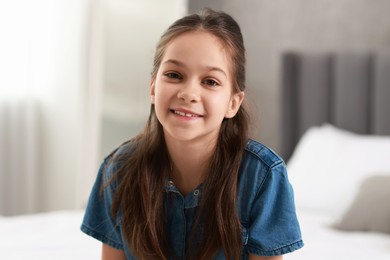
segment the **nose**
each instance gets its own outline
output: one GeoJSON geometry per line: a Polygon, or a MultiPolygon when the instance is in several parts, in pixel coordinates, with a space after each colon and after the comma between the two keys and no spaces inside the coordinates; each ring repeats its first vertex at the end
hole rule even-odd
{"type": "Polygon", "coordinates": [[[200,86],[194,81],[189,81],[182,85],[182,86],[178,92],[177,96],[180,100],[181,99],[186,103],[195,103],[199,101],[200,99],[200,86]]]}

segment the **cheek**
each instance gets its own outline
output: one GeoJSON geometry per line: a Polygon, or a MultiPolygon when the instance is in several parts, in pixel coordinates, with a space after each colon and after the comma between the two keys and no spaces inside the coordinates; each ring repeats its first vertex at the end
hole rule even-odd
{"type": "Polygon", "coordinates": [[[157,77],[154,87],[154,91],[156,98],[158,98],[165,92],[161,91],[163,90],[163,87],[161,83],[157,77]]]}
{"type": "Polygon", "coordinates": [[[227,112],[230,106],[230,102],[231,96],[228,94],[224,94],[226,95],[221,95],[215,96],[209,99],[209,104],[211,107],[211,109],[217,112],[217,110],[219,114],[223,114],[227,112]]]}
{"type": "Polygon", "coordinates": [[[155,103],[157,104],[166,102],[175,95],[174,90],[173,88],[169,88],[169,86],[164,86],[166,85],[159,83],[161,84],[156,84],[155,89],[155,103]]]}

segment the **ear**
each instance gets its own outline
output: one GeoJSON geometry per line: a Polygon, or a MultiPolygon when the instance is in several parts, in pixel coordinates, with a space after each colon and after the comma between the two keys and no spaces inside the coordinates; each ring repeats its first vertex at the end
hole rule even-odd
{"type": "Polygon", "coordinates": [[[155,84],[154,80],[151,80],[150,87],[150,100],[151,104],[154,104],[155,100],[155,84]]]}
{"type": "Polygon", "coordinates": [[[229,103],[229,105],[225,115],[225,118],[231,118],[235,116],[241,105],[244,99],[245,95],[246,94],[243,91],[233,94],[229,103]]]}

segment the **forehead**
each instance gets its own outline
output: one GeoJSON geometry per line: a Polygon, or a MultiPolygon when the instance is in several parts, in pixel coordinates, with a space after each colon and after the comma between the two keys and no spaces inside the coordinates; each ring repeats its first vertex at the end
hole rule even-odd
{"type": "Polygon", "coordinates": [[[211,33],[204,30],[197,30],[183,33],[173,38],[166,46],[162,60],[175,59],[186,61],[188,58],[190,63],[196,61],[201,63],[203,62],[205,66],[214,66],[223,67],[230,72],[231,62],[231,56],[226,44],[216,36],[211,33]]]}

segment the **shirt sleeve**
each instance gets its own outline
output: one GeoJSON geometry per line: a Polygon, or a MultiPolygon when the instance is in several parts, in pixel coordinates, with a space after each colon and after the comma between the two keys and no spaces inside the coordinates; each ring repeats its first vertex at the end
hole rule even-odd
{"type": "Polygon", "coordinates": [[[110,157],[107,157],[101,165],[99,170],[89,198],[84,217],[81,227],[81,231],[108,245],[117,249],[123,249],[123,244],[119,222],[120,221],[118,216],[117,219],[113,219],[111,212],[114,186],[111,182],[108,186],[106,181],[109,181],[114,171],[112,162],[110,164],[110,157]]]}
{"type": "Polygon", "coordinates": [[[282,255],[303,247],[300,228],[295,209],[293,190],[287,176],[286,168],[284,163],[280,162],[276,166],[270,167],[254,199],[250,215],[250,224],[246,230],[247,238],[245,247],[248,253],[265,256],[269,256],[282,255]]]}

